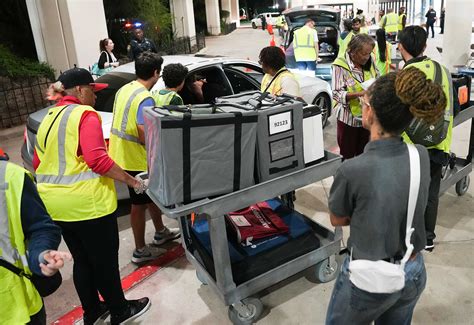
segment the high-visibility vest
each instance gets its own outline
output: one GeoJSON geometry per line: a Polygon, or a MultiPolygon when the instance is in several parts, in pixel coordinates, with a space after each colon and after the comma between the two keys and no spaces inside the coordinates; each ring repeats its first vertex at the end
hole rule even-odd
{"type": "Polygon", "coordinates": [[[388,13],[388,14],[384,16],[385,22],[384,28],[386,33],[396,33],[398,30],[398,16],[396,13],[392,12],[393,13],[388,13]]]}
{"type": "Polygon", "coordinates": [[[348,44],[355,34],[352,31],[348,33],[344,39],[340,39],[339,45],[338,56],[339,57],[344,57],[347,50],[348,44]]]}
{"type": "MultiPolygon", "coordinates": [[[[354,86],[348,86],[347,89],[348,93],[360,92],[364,90],[361,84],[354,76],[345,57],[337,57],[333,64],[333,65],[341,67],[349,72],[350,75],[354,81],[354,86]]],[[[349,107],[353,116],[358,117],[362,116],[362,107],[359,98],[354,98],[349,101],[349,107]]],[[[364,70],[363,73],[364,81],[377,77],[377,71],[373,62],[374,60],[372,59],[371,67],[369,71],[364,70]]]]}
{"type": "Polygon", "coordinates": [[[156,106],[162,106],[169,105],[172,99],[176,96],[180,98],[181,98],[179,94],[177,92],[169,90],[166,90],[168,91],[164,94],[159,93],[162,91],[158,91],[152,95],[156,106]]]}
{"type": "Polygon", "coordinates": [[[65,105],[51,108],[38,129],[37,140],[35,147],[40,163],[36,171],[38,191],[47,209],[53,220],[58,221],[71,222],[95,219],[110,214],[117,209],[117,198],[113,179],[98,174],[92,171],[86,163],[83,156],[77,156],[79,141],[79,126],[82,115],[87,111],[95,111],[92,107],[84,105],[65,105]]]}
{"type": "Polygon", "coordinates": [[[288,77],[292,78],[296,80],[295,76],[289,71],[284,67],[277,72],[278,76],[272,81],[274,77],[269,74],[265,74],[262,80],[261,87],[261,91],[263,92],[265,91],[273,95],[274,95],[278,96],[283,94],[284,92],[282,88],[281,82],[284,77],[288,77]],[[271,81],[270,85],[267,90],[267,87],[271,81]]]}
{"type": "Polygon", "coordinates": [[[378,46],[377,42],[376,44],[373,51],[375,58],[375,62],[376,66],[380,73],[380,76],[388,74],[390,72],[391,54],[391,44],[388,42],[386,42],[386,47],[385,54],[386,58],[385,62],[382,62],[380,58],[378,46]]]}
{"type": "Polygon", "coordinates": [[[277,17],[276,22],[276,27],[281,27],[283,26],[285,22],[284,17],[285,16],[281,15],[277,17]]]}
{"type": "Polygon", "coordinates": [[[147,98],[152,98],[151,94],[143,85],[136,81],[133,81],[120,88],[115,97],[113,112],[113,120],[109,143],[109,153],[112,159],[122,168],[129,171],[147,171],[146,153],[145,146],[139,141],[139,137],[137,125],[137,113],[140,103],[147,98]]]}
{"type": "Polygon", "coordinates": [[[314,38],[314,34],[315,30],[305,25],[299,29],[294,32],[294,39],[293,43],[295,59],[297,61],[316,61],[317,57],[315,47],[314,38]]]}
{"type": "Polygon", "coordinates": [[[405,16],[406,18],[406,14],[401,14],[400,16],[399,14],[398,21],[398,31],[399,31],[403,30],[403,20],[405,16]]]}
{"type": "MultiPolygon", "coordinates": [[[[27,274],[32,275],[28,265],[26,253],[25,238],[22,227],[21,216],[21,201],[25,176],[31,177],[27,171],[17,165],[4,161],[0,161],[0,258],[12,264],[21,269],[27,274]]],[[[0,316],[2,324],[25,324],[30,322],[30,317],[40,311],[43,306],[42,300],[38,292],[30,280],[23,276],[19,276],[6,268],[0,266],[0,280],[1,284],[0,297],[0,316]]]]}
{"type": "MultiPolygon", "coordinates": [[[[447,100],[445,112],[444,117],[445,121],[449,121],[449,125],[446,137],[443,141],[436,145],[427,148],[430,149],[437,149],[449,154],[452,140],[453,114],[453,105],[452,101],[453,95],[451,76],[450,72],[444,67],[442,67],[443,72],[441,85],[445,94],[447,100]]],[[[408,67],[415,67],[424,72],[428,79],[433,80],[435,79],[435,68],[434,64],[432,60],[428,58],[424,60],[419,62],[412,63],[405,65],[404,70],[408,67]]],[[[405,132],[402,135],[405,142],[412,143],[409,137],[405,132]]]]}

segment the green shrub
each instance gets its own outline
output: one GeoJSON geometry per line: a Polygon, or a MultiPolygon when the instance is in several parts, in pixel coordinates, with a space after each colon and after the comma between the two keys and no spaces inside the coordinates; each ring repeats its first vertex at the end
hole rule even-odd
{"type": "Polygon", "coordinates": [[[51,66],[46,63],[42,63],[28,59],[24,58],[18,57],[11,52],[6,46],[0,45],[0,76],[7,76],[15,79],[19,78],[38,77],[45,77],[54,80],[54,70],[51,66]]]}

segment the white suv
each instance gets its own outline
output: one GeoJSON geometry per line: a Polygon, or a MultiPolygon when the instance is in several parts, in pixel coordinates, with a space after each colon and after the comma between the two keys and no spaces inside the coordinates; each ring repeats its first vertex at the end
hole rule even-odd
{"type": "Polygon", "coordinates": [[[262,26],[262,19],[261,21],[262,16],[265,17],[266,23],[267,25],[270,24],[274,26],[276,25],[277,17],[281,16],[280,15],[279,13],[275,12],[271,13],[263,13],[259,14],[254,18],[251,20],[252,26],[255,29],[262,26]]]}

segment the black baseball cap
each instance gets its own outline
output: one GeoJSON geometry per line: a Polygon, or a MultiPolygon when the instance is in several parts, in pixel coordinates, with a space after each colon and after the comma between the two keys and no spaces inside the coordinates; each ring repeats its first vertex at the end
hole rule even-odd
{"type": "Polygon", "coordinates": [[[58,77],[58,81],[62,83],[65,89],[69,89],[78,86],[89,85],[93,87],[93,91],[95,92],[99,91],[108,87],[108,84],[104,83],[95,83],[93,78],[89,71],[85,69],[76,67],[65,71],[58,77]]]}

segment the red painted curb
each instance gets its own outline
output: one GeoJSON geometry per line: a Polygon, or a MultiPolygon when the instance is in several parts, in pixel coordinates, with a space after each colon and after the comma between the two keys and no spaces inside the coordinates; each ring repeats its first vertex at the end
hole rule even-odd
{"type": "MultiPolygon", "coordinates": [[[[127,276],[122,279],[122,287],[125,293],[155,273],[160,269],[184,255],[184,251],[183,246],[179,245],[174,247],[158,258],[143,266],[138,268],[127,276]]],[[[73,325],[77,321],[81,319],[83,314],[82,306],[78,306],[50,324],[59,325],[73,325]]]]}

